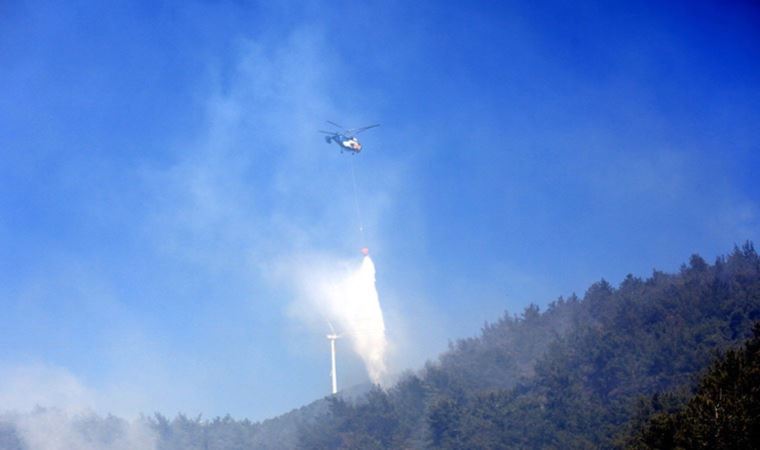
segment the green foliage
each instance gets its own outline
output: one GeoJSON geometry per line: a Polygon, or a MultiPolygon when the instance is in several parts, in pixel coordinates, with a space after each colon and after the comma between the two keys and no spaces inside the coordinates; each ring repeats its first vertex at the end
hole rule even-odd
{"type": "MultiPolygon", "coordinates": [[[[749,337],[753,321],[760,319],[760,259],[749,242],[711,265],[695,254],[677,275],[656,272],[646,281],[629,275],[617,288],[603,280],[591,286],[582,299],[558,300],[542,313],[532,305],[519,318],[506,315],[494,324],[486,324],[479,337],[456,341],[437,363],[429,363],[416,378],[384,394],[373,393],[364,404],[334,405],[329,416],[320,421],[342,437],[338,448],[350,448],[349,443],[361,442],[384,448],[486,449],[491,448],[609,448],[630,443],[625,436],[643,422],[653,421],[653,428],[662,432],[655,444],[666,447],[674,443],[678,424],[669,413],[686,400],[676,395],[650,396],[692,386],[700,372],[710,365],[718,353],[749,337]]],[[[716,436],[713,428],[692,428],[693,436],[716,436]]],[[[726,429],[740,435],[742,431],[725,425],[718,439],[725,439],[726,429]]],[[[708,414],[711,403],[704,400],[700,415],[708,414]]],[[[310,442],[310,435],[301,435],[302,444],[310,442]]],[[[725,399],[726,389],[718,391],[725,399]]]]}
{"type": "Polygon", "coordinates": [[[159,414],[147,420],[158,436],[157,450],[191,450],[195,449],[202,450],[241,450],[251,448],[251,444],[255,442],[260,428],[260,424],[253,424],[247,420],[237,421],[228,416],[222,418],[218,417],[211,421],[202,420],[200,416],[191,419],[181,414],[170,421],[159,414]]]}
{"type": "Polygon", "coordinates": [[[26,450],[26,448],[19,437],[14,425],[9,423],[0,422],[0,449],[7,450],[26,450]]]}
{"type": "Polygon", "coordinates": [[[336,397],[330,397],[330,414],[315,425],[302,430],[299,448],[312,449],[346,449],[363,448],[370,449],[397,448],[406,437],[400,418],[402,414],[389,400],[387,393],[376,386],[368,393],[363,401],[355,403],[336,397]]]}
{"type": "Polygon", "coordinates": [[[756,324],[753,337],[741,350],[729,350],[719,360],[715,362],[701,379],[693,395],[686,404],[676,408],[668,408],[655,404],[649,413],[648,422],[640,426],[627,443],[630,447],[640,449],[671,448],[728,449],[758,448],[760,444],[760,324],[756,324]]]}

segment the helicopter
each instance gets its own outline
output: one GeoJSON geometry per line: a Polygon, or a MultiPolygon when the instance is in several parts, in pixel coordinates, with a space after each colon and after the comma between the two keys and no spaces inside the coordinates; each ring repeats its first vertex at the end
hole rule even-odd
{"type": "Polygon", "coordinates": [[[376,124],[359,128],[347,129],[340,125],[330,121],[326,122],[340,129],[340,131],[333,131],[317,130],[321,133],[327,134],[329,136],[325,136],[325,140],[328,144],[334,142],[341,147],[341,153],[348,151],[354,154],[358,154],[362,148],[361,142],[354,135],[371,128],[377,127],[381,124],[376,124]]]}

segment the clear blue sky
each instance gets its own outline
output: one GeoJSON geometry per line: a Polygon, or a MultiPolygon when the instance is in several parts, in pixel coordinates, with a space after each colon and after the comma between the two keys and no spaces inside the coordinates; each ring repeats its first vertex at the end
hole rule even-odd
{"type": "MultiPolygon", "coordinates": [[[[617,283],[628,273],[646,277],[653,268],[674,272],[694,252],[710,260],[747,240],[760,241],[760,9],[749,2],[518,2],[167,2],[9,1],[0,5],[0,386],[2,404],[21,409],[33,402],[132,414],[143,412],[223,414],[260,419],[300,406],[329,392],[329,348],[318,312],[304,302],[297,269],[307,261],[358,260],[361,245],[372,248],[395,370],[418,367],[446,347],[448,339],[476,335],[484,321],[583,290],[601,277],[617,283]],[[383,124],[361,135],[366,150],[352,160],[316,133],[329,119],[350,126],[383,124]],[[350,169],[354,162],[364,239],[358,232],[350,169]]],[[[343,383],[364,382],[362,366],[345,345],[340,356],[343,383]]]]}

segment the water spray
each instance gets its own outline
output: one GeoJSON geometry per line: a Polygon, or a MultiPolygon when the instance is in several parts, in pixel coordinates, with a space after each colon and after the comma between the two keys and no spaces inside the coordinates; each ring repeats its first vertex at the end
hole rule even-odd
{"type": "Polygon", "coordinates": [[[331,370],[332,392],[337,392],[337,383],[336,340],[340,338],[347,339],[354,351],[363,361],[371,381],[377,384],[382,384],[386,372],[385,359],[387,345],[384,320],[375,283],[375,267],[370,255],[365,255],[358,266],[354,265],[348,272],[332,269],[325,270],[324,262],[315,261],[306,268],[311,282],[307,279],[305,286],[309,291],[317,306],[330,321],[330,333],[326,337],[330,341],[331,353],[331,370]]]}

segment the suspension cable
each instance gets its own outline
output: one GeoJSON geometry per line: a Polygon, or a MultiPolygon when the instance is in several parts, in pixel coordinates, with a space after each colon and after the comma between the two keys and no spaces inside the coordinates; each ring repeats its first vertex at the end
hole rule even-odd
{"type": "Polygon", "coordinates": [[[357,186],[355,174],[354,163],[355,158],[351,157],[351,172],[353,187],[353,192],[355,211],[361,237],[362,245],[364,245],[364,230],[361,213],[359,206],[357,190],[357,186]]]}

